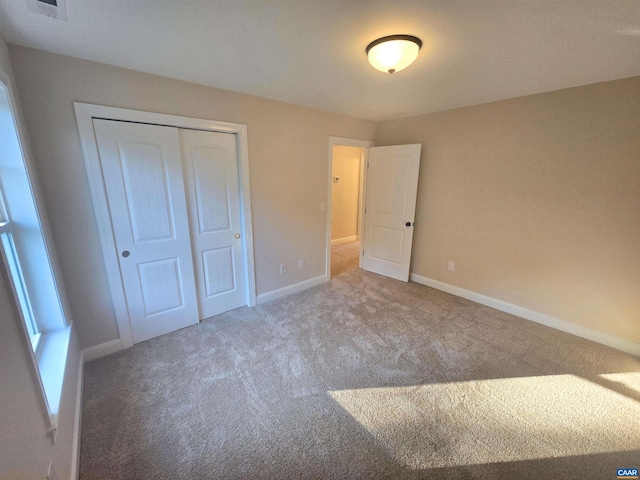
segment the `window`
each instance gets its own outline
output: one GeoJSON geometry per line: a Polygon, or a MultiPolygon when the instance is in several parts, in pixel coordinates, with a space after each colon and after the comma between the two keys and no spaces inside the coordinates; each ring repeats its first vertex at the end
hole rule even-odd
{"type": "Polygon", "coordinates": [[[14,289],[19,308],[26,328],[29,336],[31,345],[34,352],[37,350],[38,341],[40,337],[40,333],[34,319],[33,313],[26,288],[24,278],[17,255],[11,232],[11,224],[6,213],[6,209],[2,189],[0,184],[0,238],[4,260],[7,266],[14,289]]]}
{"type": "Polygon", "coordinates": [[[0,70],[0,264],[0,268],[6,268],[10,280],[12,293],[19,311],[29,355],[32,361],[34,378],[42,394],[41,401],[48,429],[55,436],[68,350],[71,326],[67,321],[60,294],[60,290],[52,265],[51,254],[42,223],[42,213],[38,207],[34,186],[13,112],[12,97],[0,70]]]}

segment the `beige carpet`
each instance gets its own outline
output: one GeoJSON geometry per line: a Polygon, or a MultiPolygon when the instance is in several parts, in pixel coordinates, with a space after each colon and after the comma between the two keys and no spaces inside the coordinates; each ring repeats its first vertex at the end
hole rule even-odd
{"type": "Polygon", "coordinates": [[[331,277],[332,279],[339,275],[358,268],[360,251],[360,241],[352,242],[331,246],[331,277]]]}
{"type": "Polygon", "coordinates": [[[617,469],[640,466],[640,360],[625,354],[414,283],[406,284],[354,269],[338,275],[331,283],[253,309],[243,308],[86,365],[85,376],[81,462],[81,479],[455,479],[613,479],[617,469]]]}

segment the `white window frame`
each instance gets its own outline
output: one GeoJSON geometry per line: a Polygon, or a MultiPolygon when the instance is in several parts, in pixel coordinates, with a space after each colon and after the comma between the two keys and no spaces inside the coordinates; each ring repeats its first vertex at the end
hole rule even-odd
{"type": "Polygon", "coordinates": [[[41,336],[35,321],[33,311],[26,286],[20,263],[11,234],[11,224],[8,220],[0,224],[0,239],[3,258],[8,269],[9,275],[12,282],[15,295],[17,300],[30,341],[33,351],[37,350],[38,343],[41,336]]]}
{"type": "Polygon", "coordinates": [[[0,93],[3,97],[4,111],[10,115],[11,135],[16,134],[8,148],[12,156],[4,158],[15,158],[24,170],[23,182],[33,203],[29,219],[30,228],[38,227],[41,237],[37,242],[42,271],[47,280],[46,289],[41,291],[41,285],[32,273],[28,276],[23,268],[24,257],[31,251],[13,232],[17,232],[21,225],[12,216],[10,199],[7,195],[8,184],[2,185],[2,174],[0,170],[0,183],[1,207],[0,230],[3,240],[0,250],[0,273],[5,279],[23,338],[25,349],[28,353],[29,363],[43,413],[46,431],[55,444],[70,339],[72,324],[62,285],[58,280],[60,276],[55,255],[50,243],[50,229],[41,208],[42,201],[36,188],[37,176],[31,164],[31,157],[17,112],[11,78],[0,69],[0,93]],[[55,313],[44,318],[38,318],[32,294],[36,294],[41,310],[44,303],[55,308],[55,313]]]}
{"type": "Polygon", "coordinates": [[[11,233],[11,223],[6,206],[2,184],[0,181],[0,249],[12,283],[14,292],[33,351],[35,352],[41,335],[36,322],[26,286],[22,270],[11,233]]]}

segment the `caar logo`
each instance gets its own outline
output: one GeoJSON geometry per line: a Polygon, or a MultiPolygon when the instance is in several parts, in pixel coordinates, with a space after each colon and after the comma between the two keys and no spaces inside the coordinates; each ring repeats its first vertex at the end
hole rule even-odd
{"type": "Polygon", "coordinates": [[[617,470],[617,478],[620,479],[627,479],[632,478],[638,479],[638,469],[636,468],[622,468],[617,470]]]}

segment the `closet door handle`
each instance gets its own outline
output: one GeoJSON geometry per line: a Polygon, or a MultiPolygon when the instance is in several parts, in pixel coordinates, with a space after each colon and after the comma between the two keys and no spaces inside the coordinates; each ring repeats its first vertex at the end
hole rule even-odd
{"type": "Polygon", "coordinates": [[[126,258],[130,256],[130,252],[126,250],[122,252],[122,256],[126,258]]]}

